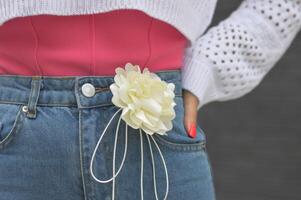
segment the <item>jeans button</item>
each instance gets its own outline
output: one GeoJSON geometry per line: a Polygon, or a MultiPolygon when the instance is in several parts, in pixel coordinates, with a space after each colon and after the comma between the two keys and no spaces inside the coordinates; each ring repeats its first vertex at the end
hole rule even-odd
{"type": "Polygon", "coordinates": [[[92,84],[88,83],[84,83],[86,84],[82,85],[81,89],[83,94],[85,95],[83,96],[90,97],[91,97],[95,95],[95,88],[92,84]]]}

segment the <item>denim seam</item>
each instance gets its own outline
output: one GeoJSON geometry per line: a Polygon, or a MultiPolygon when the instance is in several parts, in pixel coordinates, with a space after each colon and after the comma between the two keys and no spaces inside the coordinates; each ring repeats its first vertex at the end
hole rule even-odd
{"type": "Polygon", "coordinates": [[[77,77],[75,81],[74,93],[76,98],[77,107],[80,108],[81,108],[81,105],[79,93],[79,78],[77,77]]]}
{"type": "MultiPolygon", "coordinates": [[[[61,103],[37,103],[37,106],[54,106],[63,107],[61,106],[68,107],[78,107],[78,104],[74,103],[76,104],[71,104],[65,103],[67,104],[61,103]]],[[[106,104],[96,104],[92,106],[84,106],[80,108],[92,108],[108,106],[114,106],[114,104],[112,103],[108,103],[106,104]]],[[[8,104],[12,104],[23,105],[27,104],[26,102],[14,101],[0,101],[0,105],[2,103],[8,104]]],[[[174,96],[178,97],[182,97],[184,95],[178,94],[174,96]]]]}
{"type": "Polygon", "coordinates": [[[83,149],[82,140],[82,134],[81,119],[81,113],[79,110],[79,140],[80,156],[80,168],[82,180],[83,188],[84,192],[84,196],[85,200],[89,200],[87,199],[86,190],[85,181],[84,177],[83,166],[83,152],[82,147],[83,149]]]}
{"type": "Polygon", "coordinates": [[[18,109],[18,111],[14,120],[14,123],[10,131],[6,137],[0,142],[0,150],[5,148],[13,138],[13,134],[14,136],[18,131],[22,123],[21,122],[23,121],[23,117],[21,115],[23,114],[21,105],[18,109]]]}
{"type": "Polygon", "coordinates": [[[28,106],[32,98],[33,94],[35,90],[35,83],[34,85],[33,80],[31,80],[31,88],[30,93],[27,104],[28,106]]]}
{"type": "Polygon", "coordinates": [[[37,103],[39,98],[41,86],[42,83],[40,78],[37,79],[33,78],[32,80],[32,84],[33,88],[31,90],[31,94],[28,101],[29,112],[27,112],[27,116],[31,118],[35,118],[36,116],[37,108],[37,103]],[[30,110],[31,106],[33,107],[33,110],[30,110]],[[34,112],[31,112],[32,111],[34,112]]]}
{"type": "MultiPolygon", "coordinates": [[[[85,179],[85,184],[86,196],[87,200],[96,200],[95,187],[95,183],[94,185],[91,179],[89,168],[90,163],[86,164],[88,165],[86,169],[85,167],[85,163],[88,163],[85,161],[89,160],[89,157],[87,155],[85,158],[84,146],[83,148],[84,140],[84,132],[82,131],[82,127],[81,125],[80,132],[81,130],[82,148],[82,163],[83,169],[82,167],[83,177],[84,181],[85,179]],[[86,174],[90,174],[85,178],[84,178],[86,174]],[[89,190],[89,192],[87,192],[87,187],[89,190]]],[[[82,111],[79,111],[80,115],[79,116],[79,123],[82,124],[82,111]]]]}
{"type": "Polygon", "coordinates": [[[206,158],[209,164],[210,176],[211,174],[212,181],[211,179],[212,183],[213,189],[214,200],[216,199],[216,195],[215,180],[215,176],[212,168],[212,164],[210,158],[209,159],[209,154],[207,150],[207,147],[205,150],[206,158]]]}
{"type": "MultiPolygon", "coordinates": [[[[37,103],[37,106],[55,106],[60,107],[64,106],[65,108],[65,106],[69,107],[67,106],[73,107],[77,107],[77,104],[70,104],[66,103],[66,104],[61,103],[57,104],[53,103],[37,103]]],[[[28,104],[26,102],[14,101],[0,101],[0,104],[13,104],[20,105],[24,105],[28,104]]]]}
{"type": "Polygon", "coordinates": [[[185,143],[179,144],[170,142],[157,135],[154,135],[154,138],[157,138],[159,143],[165,146],[174,150],[186,152],[193,151],[199,151],[204,152],[205,145],[206,143],[205,141],[201,141],[197,143],[189,143],[183,144],[185,143]]]}
{"type": "MultiPolygon", "coordinates": [[[[79,77],[79,79],[90,78],[113,78],[114,75],[103,75],[89,76],[91,75],[85,76],[51,76],[43,75],[43,79],[48,79],[50,80],[55,79],[59,80],[64,79],[64,80],[71,79],[77,79],[75,78],[79,77]]],[[[27,79],[29,77],[33,77],[29,75],[17,75],[3,74],[2,77],[10,77],[8,78],[14,77],[12,78],[27,79]]],[[[180,72],[181,74],[181,69],[170,69],[166,70],[158,70],[154,73],[165,74],[163,73],[180,72]]]]}

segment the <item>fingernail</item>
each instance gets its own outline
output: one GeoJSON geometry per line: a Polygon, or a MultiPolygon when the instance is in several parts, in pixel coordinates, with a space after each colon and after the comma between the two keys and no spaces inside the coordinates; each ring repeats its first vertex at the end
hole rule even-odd
{"type": "Polygon", "coordinates": [[[191,123],[190,128],[188,133],[191,138],[195,138],[196,136],[196,127],[194,123],[191,123]]]}

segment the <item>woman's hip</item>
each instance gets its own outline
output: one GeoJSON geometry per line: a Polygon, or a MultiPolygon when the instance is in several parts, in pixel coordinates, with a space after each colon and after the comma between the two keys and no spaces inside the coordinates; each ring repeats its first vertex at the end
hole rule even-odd
{"type": "Polygon", "coordinates": [[[173,128],[164,135],[148,135],[126,125],[125,121],[119,121],[121,113],[117,113],[118,109],[112,102],[113,95],[109,87],[114,81],[114,76],[87,76],[61,77],[0,75],[0,194],[8,199],[40,199],[48,196],[52,199],[97,199],[101,198],[130,199],[153,199],[157,196],[161,200],[168,192],[168,199],[214,199],[214,191],[211,170],[205,145],[206,141],[204,132],[199,126],[197,135],[195,139],[189,138],[185,132],[183,122],[184,112],[181,83],[181,75],[180,70],[167,70],[156,73],[162,80],[175,84],[175,110],[176,116],[172,122],[173,128]],[[110,120],[111,124],[107,126],[110,120]]]}

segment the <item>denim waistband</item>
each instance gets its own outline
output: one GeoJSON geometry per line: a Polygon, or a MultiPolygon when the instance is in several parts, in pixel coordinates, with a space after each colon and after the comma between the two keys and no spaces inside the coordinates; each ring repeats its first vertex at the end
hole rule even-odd
{"type": "MultiPolygon", "coordinates": [[[[83,108],[89,108],[108,105],[112,105],[111,99],[113,95],[109,88],[109,87],[114,81],[114,75],[110,76],[42,76],[8,75],[0,75],[0,103],[21,104],[30,104],[30,101],[40,106],[63,106],[83,108]],[[95,95],[92,97],[87,97],[82,93],[81,86],[86,83],[91,83],[95,88],[95,95]]],[[[181,79],[181,71],[176,69],[177,70],[166,70],[154,72],[163,80],[167,82],[171,82],[175,84],[175,90],[174,92],[176,96],[182,96],[181,79]]]]}

